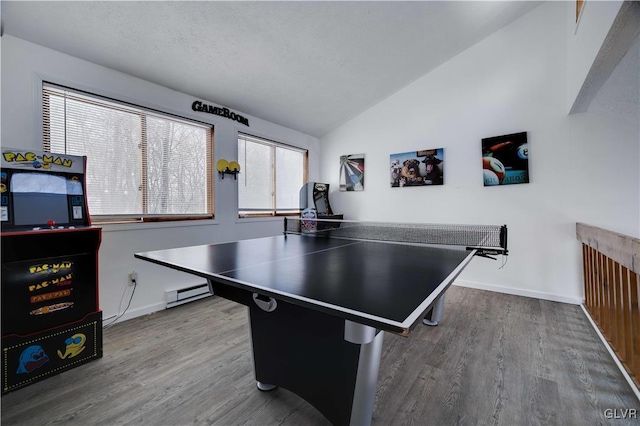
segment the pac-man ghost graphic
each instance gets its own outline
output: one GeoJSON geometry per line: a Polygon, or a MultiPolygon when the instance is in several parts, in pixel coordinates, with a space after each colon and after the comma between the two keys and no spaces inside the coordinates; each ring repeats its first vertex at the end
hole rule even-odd
{"type": "Polygon", "coordinates": [[[16,373],[21,374],[26,373],[30,373],[34,370],[41,367],[49,361],[49,358],[41,346],[37,345],[33,345],[26,348],[21,354],[19,358],[19,366],[16,373]]]}
{"type": "Polygon", "coordinates": [[[72,358],[80,354],[85,348],[86,337],[83,333],[78,333],[69,338],[65,339],[66,349],[64,354],[58,349],[57,353],[60,359],[72,358]]]}

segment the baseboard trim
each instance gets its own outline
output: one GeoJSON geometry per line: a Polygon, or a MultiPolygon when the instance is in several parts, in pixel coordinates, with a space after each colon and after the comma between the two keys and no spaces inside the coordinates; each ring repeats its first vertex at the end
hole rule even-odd
{"type": "Polygon", "coordinates": [[[162,303],[153,304],[142,307],[128,311],[125,313],[115,321],[113,320],[118,316],[113,314],[103,320],[103,326],[111,325],[117,323],[118,323],[142,316],[151,314],[166,309],[166,302],[160,302],[162,303]]]}
{"type": "Polygon", "coordinates": [[[640,402],[640,391],[624,367],[600,330],[588,312],[583,304],[580,304],[581,307],[585,315],[589,321],[612,358],[616,364],[618,368],[625,378],[632,390],[636,396],[636,397],[640,402]]]}
{"type": "Polygon", "coordinates": [[[568,296],[523,289],[510,287],[506,287],[464,280],[455,280],[454,285],[471,288],[490,291],[494,292],[514,295],[527,297],[551,301],[571,304],[580,305],[584,302],[582,298],[573,296],[568,296]]]}

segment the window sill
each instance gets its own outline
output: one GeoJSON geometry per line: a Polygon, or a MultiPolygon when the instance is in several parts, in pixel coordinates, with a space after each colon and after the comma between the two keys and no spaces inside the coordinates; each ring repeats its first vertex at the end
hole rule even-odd
{"type": "Polygon", "coordinates": [[[166,221],[149,221],[145,222],[141,221],[122,221],[118,222],[110,221],[92,221],[92,226],[98,227],[102,228],[104,232],[127,231],[136,230],[142,230],[161,229],[187,227],[217,225],[220,223],[211,218],[206,219],[190,220],[179,219],[166,221]]]}
{"type": "Polygon", "coordinates": [[[265,222],[273,222],[275,221],[282,222],[285,217],[299,217],[299,214],[283,214],[275,216],[271,215],[254,215],[240,216],[237,218],[236,223],[244,223],[265,222]]]}

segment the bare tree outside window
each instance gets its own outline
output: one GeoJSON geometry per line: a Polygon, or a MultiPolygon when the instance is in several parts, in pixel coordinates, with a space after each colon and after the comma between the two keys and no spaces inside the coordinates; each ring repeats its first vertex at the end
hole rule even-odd
{"type": "Polygon", "coordinates": [[[153,117],[148,117],[147,122],[147,169],[148,209],[150,214],[184,214],[197,213],[206,211],[206,192],[193,190],[197,188],[205,188],[207,183],[207,161],[206,144],[201,143],[206,139],[207,129],[187,125],[153,117]]]}
{"type": "Polygon", "coordinates": [[[238,193],[239,215],[243,217],[255,216],[296,214],[300,212],[300,202],[299,191],[307,180],[307,151],[248,135],[240,134],[238,138],[238,161],[241,166],[241,172],[238,178],[238,193]]]}
{"type": "Polygon", "coordinates": [[[45,149],[52,152],[87,156],[87,172],[86,177],[88,205],[92,218],[110,217],[142,219],[146,216],[203,215],[211,217],[213,212],[212,163],[212,128],[158,115],[141,109],[119,104],[93,96],[89,96],[46,85],[43,89],[43,116],[45,149]]]}

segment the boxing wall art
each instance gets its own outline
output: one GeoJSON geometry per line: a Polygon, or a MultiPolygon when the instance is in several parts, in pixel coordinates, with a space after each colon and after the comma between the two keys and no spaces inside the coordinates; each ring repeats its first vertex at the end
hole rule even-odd
{"type": "Polygon", "coordinates": [[[526,132],[512,134],[482,139],[482,157],[484,186],[492,186],[529,183],[528,151],[527,134],[526,132]]]}
{"type": "Polygon", "coordinates": [[[440,185],[444,185],[444,148],[438,148],[394,154],[390,154],[390,179],[391,187],[421,186],[440,185]]]}

